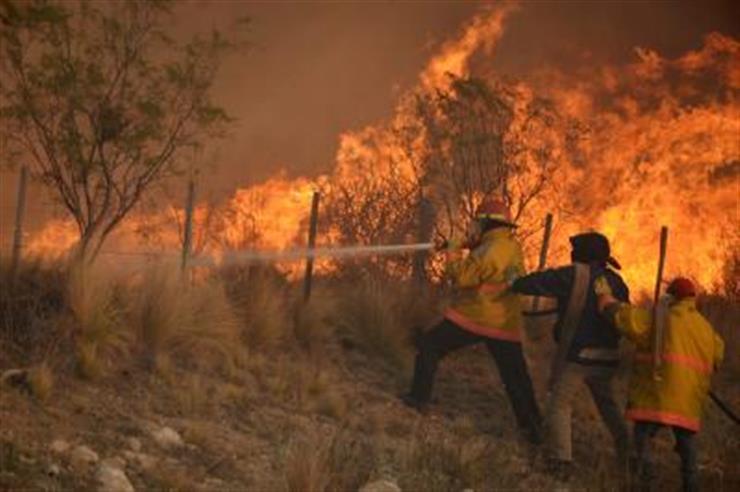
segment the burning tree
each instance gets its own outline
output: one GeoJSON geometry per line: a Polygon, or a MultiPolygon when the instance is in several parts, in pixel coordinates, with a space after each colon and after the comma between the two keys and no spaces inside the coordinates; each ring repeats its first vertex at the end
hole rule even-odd
{"type": "Polygon", "coordinates": [[[522,91],[518,86],[497,81],[471,78],[451,78],[449,89],[418,97],[416,112],[425,129],[427,149],[420,163],[420,173],[437,210],[437,233],[445,237],[462,233],[461,227],[472,218],[479,202],[487,196],[494,195],[501,197],[510,205],[515,221],[527,223],[519,232],[525,238],[538,228],[539,218],[532,220],[527,214],[528,207],[547,193],[552,184],[552,176],[558,165],[558,153],[567,137],[572,135],[571,129],[549,101],[522,91]]]}
{"type": "Polygon", "coordinates": [[[212,103],[210,91],[223,55],[237,46],[215,31],[208,37],[194,37],[185,44],[174,41],[163,32],[171,17],[170,2],[135,0],[100,5],[83,1],[75,5],[38,1],[23,3],[4,0],[2,6],[1,117],[13,150],[29,161],[34,175],[49,188],[75,221],[79,233],[78,256],[93,260],[108,236],[140,200],[149,187],[178,171],[177,158],[184,149],[198,147],[208,138],[220,135],[230,120],[223,109],[212,103]]]}
{"type": "MultiPolygon", "coordinates": [[[[512,208],[515,218],[525,224],[519,232],[526,237],[539,228],[540,217],[529,217],[526,212],[532,204],[547,195],[566,141],[578,134],[547,100],[535,97],[517,86],[496,81],[450,76],[448,87],[431,92],[420,91],[404,99],[394,120],[387,127],[366,129],[361,132],[344,136],[338,157],[339,168],[329,183],[324,217],[326,230],[341,242],[367,244],[428,241],[434,233],[446,238],[464,233],[464,228],[482,199],[490,195],[501,195],[512,208]]],[[[396,270],[420,272],[419,261],[394,259],[396,270]]]]}

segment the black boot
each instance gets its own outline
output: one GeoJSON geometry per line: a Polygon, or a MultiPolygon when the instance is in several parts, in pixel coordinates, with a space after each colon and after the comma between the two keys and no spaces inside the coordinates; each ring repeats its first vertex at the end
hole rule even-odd
{"type": "Polygon", "coordinates": [[[429,407],[428,402],[422,401],[418,399],[411,393],[407,393],[401,397],[401,402],[408,407],[424,415],[428,413],[429,407]]]}

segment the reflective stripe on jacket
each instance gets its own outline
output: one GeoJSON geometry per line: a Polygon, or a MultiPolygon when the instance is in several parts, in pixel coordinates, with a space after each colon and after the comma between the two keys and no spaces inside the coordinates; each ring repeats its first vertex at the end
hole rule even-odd
{"type": "Polygon", "coordinates": [[[499,228],[490,231],[483,236],[481,244],[464,259],[448,264],[448,273],[453,279],[458,290],[452,303],[445,313],[445,317],[462,328],[480,335],[510,341],[520,341],[523,321],[519,296],[505,289],[504,283],[524,274],[523,257],[520,245],[509,229],[499,228]]]}
{"type": "Polygon", "coordinates": [[[653,422],[680,427],[695,431],[700,429],[702,412],[710,386],[711,375],[723,358],[724,343],[704,317],[697,311],[694,298],[686,298],[671,305],[668,311],[664,337],[664,347],[659,381],[655,379],[653,373],[654,363],[652,351],[654,337],[651,331],[651,316],[648,311],[625,304],[619,306],[615,314],[615,324],[625,335],[636,343],[637,350],[630,382],[629,397],[626,416],[632,420],[653,422]]]}

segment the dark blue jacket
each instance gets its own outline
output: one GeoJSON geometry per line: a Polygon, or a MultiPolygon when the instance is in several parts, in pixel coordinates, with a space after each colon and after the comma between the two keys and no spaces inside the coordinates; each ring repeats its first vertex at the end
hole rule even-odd
{"type": "MultiPolygon", "coordinates": [[[[590,267],[590,277],[585,306],[566,360],[584,363],[591,362],[579,358],[578,354],[585,348],[610,349],[617,350],[620,336],[615,326],[598,312],[596,295],[593,286],[595,279],[601,276],[605,276],[615,297],[620,301],[629,302],[629,289],[619,275],[612,270],[600,264],[592,263],[590,267]]],[[[569,302],[574,280],[575,267],[570,265],[554,269],[548,269],[521,277],[512,284],[511,290],[518,293],[527,295],[556,298],[558,302],[558,318],[554,330],[554,339],[559,342],[562,325],[569,302]]]]}

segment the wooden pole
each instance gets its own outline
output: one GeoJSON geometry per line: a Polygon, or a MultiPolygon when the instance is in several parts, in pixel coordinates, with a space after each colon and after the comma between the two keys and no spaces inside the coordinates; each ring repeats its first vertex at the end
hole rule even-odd
{"type": "MultiPolygon", "coordinates": [[[[552,229],[553,214],[549,213],[545,217],[543,241],[541,247],[538,266],[538,271],[544,270],[546,263],[552,229]]],[[[539,307],[540,298],[536,296],[533,300],[532,309],[533,312],[537,312],[539,307]]]]}
{"type": "Polygon", "coordinates": [[[192,228],[193,214],[195,195],[195,186],[194,182],[191,178],[188,184],[185,211],[185,218],[183,244],[181,266],[181,270],[185,272],[192,247],[192,228]]]}
{"type": "Polygon", "coordinates": [[[11,264],[11,279],[14,280],[18,270],[22,254],[23,240],[23,221],[25,209],[26,196],[27,178],[28,172],[26,166],[22,166],[20,170],[17,192],[14,236],[13,240],[11,264]]]}
{"type": "MultiPolygon", "coordinates": [[[[320,194],[316,190],[313,194],[311,208],[308,241],[308,249],[312,251],[315,247],[317,229],[320,194]]],[[[304,280],[304,301],[308,301],[310,298],[312,286],[313,265],[314,261],[312,256],[309,256],[306,261],[304,280]]]]}
{"type": "MultiPolygon", "coordinates": [[[[434,210],[431,201],[425,197],[421,197],[417,212],[418,216],[417,243],[424,243],[430,241],[433,233],[434,225],[434,210]]],[[[425,269],[426,261],[429,255],[429,251],[419,251],[414,254],[412,266],[412,276],[417,287],[421,289],[426,288],[427,282],[425,269]]]]}
{"type": "Polygon", "coordinates": [[[653,342],[654,355],[653,377],[657,380],[661,379],[660,371],[662,367],[663,357],[664,331],[664,323],[657,319],[660,312],[659,306],[661,286],[667,249],[668,229],[666,226],[661,226],[660,239],[659,260],[654,293],[651,323],[654,335],[654,344],[653,342]]]}

